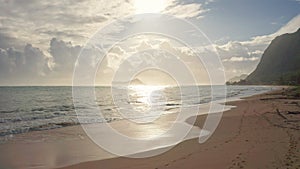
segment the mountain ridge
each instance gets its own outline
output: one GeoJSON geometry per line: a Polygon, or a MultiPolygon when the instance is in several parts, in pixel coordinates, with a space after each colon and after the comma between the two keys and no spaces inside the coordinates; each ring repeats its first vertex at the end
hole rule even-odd
{"type": "Polygon", "coordinates": [[[260,61],[256,68],[247,78],[236,83],[237,84],[244,84],[267,85],[300,85],[300,27],[296,32],[284,34],[276,37],[270,44],[264,52],[260,61]]]}

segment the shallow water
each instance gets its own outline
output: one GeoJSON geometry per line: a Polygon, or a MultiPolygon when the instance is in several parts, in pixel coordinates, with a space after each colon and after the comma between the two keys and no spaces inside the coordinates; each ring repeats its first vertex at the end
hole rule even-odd
{"type": "MultiPolygon", "coordinates": [[[[86,119],[80,121],[83,123],[109,122],[126,118],[138,122],[148,122],[163,114],[175,113],[179,112],[182,107],[191,107],[217,100],[222,100],[225,98],[221,90],[222,86],[212,86],[217,93],[213,98],[211,95],[211,86],[188,86],[179,88],[177,87],[157,87],[141,87],[118,87],[113,89],[114,97],[111,96],[112,90],[110,87],[95,87],[95,104],[101,112],[102,116],[99,119],[99,115],[94,113],[89,113],[88,109],[92,106],[90,102],[82,102],[77,109],[83,110],[87,110],[85,115],[86,119]],[[195,90],[199,91],[199,96],[195,90]]],[[[44,130],[62,127],[79,124],[76,112],[74,108],[72,96],[72,87],[0,87],[0,137],[37,130],[44,130]]],[[[275,87],[265,86],[227,86],[226,99],[248,96],[272,90],[275,87]]]]}

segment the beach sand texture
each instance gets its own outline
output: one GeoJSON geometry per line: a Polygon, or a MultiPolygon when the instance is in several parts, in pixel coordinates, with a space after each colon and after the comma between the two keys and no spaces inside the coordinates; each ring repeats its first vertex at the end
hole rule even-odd
{"type": "MultiPolygon", "coordinates": [[[[197,139],[193,139],[182,142],[169,151],[160,155],[148,158],[136,159],[121,157],[116,157],[104,151],[99,151],[96,145],[85,135],[80,126],[75,126],[52,130],[33,132],[18,135],[4,144],[0,145],[1,154],[0,157],[0,168],[21,168],[25,166],[29,168],[53,168],[62,167],[61,169],[147,169],[160,169],[164,168],[177,169],[224,169],[244,168],[253,169],[260,168],[264,169],[269,168],[288,168],[293,169],[300,168],[300,146],[299,142],[300,138],[300,98],[290,95],[288,89],[284,89],[264,94],[253,96],[242,100],[226,103],[228,105],[232,105],[236,107],[224,113],[221,121],[217,129],[210,139],[203,144],[199,144],[197,139]],[[69,160],[76,158],[81,163],[63,167],[65,163],[76,163],[69,160]],[[101,156],[111,157],[111,159],[97,160],[101,156]],[[48,167],[38,161],[47,161],[48,167]]],[[[201,127],[206,117],[202,115],[197,117],[195,125],[201,127]]],[[[189,118],[187,122],[192,121],[189,118]]]]}

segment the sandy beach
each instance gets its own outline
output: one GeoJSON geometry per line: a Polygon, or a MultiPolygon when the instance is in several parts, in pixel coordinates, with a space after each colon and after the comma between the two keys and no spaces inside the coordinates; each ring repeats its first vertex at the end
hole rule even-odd
{"type": "Polygon", "coordinates": [[[232,0],[228,1],[216,0],[86,0],[77,1],[71,0],[52,1],[0,0],[0,169],[300,169],[300,11],[300,0],[280,0],[252,1],[232,0]]]}
{"type": "MultiPolygon", "coordinates": [[[[137,159],[118,157],[99,149],[86,135],[83,131],[80,126],[67,127],[53,130],[32,132],[18,135],[10,139],[5,143],[0,145],[1,154],[0,157],[0,168],[6,169],[21,168],[50,168],[73,169],[117,169],[121,168],[132,169],[159,169],[163,168],[180,169],[184,168],[193,169],[220,169],[247,168],[251,169],[260,168],[300,168],[300,145],[299,143],[300,135],[299,131],[300,127],[300,98],[289,94],[292,93],[286,89],[282,89],[264,94],[253,96],[237,101],[225,103],[228,105],[237,106],[228,111],[224,112],[222,119],[217,129],[210,139],[203,144],[199,144],[197,139],[193,139],[182,142],[169,151],[160,155],[149,158],[137,159]],[[109,157],[103,160],[98,160],[99,157],[109,157]],[[68,166],[65,164],[73,164],[68,166]]],[[[195,125],[201,128],[207,116],[203,115],[197,117],[195,125]]],[[[191,119],[186,120],[189,123],[191,119]]]]}

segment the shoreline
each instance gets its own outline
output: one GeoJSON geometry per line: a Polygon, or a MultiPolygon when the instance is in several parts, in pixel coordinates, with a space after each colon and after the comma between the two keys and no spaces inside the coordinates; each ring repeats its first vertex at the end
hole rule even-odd
{"type": "MultiPolygon", "coordinates": [[[[41,155],[41,157],[48,156],[48,157],[67,156],[61,159],[52,159],[53,168],[61,167],[60,166],[65,169],[88,168],[99,168],[96,166],[107,166],[104,168],[122,168],[126,166],[125,168],[134,168],[143,164],[143,168],[157,168],[154,166],[161,166],[159,168],[166,168],[172,163],[164,164],[161,163],[168,161],[176,161],[176,159],[192,157],[194,153],[187,153],[195,151],[196,148],[206,149],[211,154],[214,149],[209,147],[210,146],[215,147],[212,145],[216,144],[216,140],[225,144],[223,139],[231,140],[224,134],[217,134],[222,131],[229,134],[240,133],[235,130],[236,126],[233,122],[231,125],[225,124],[226,128],[224,129],[218,127],[215,134],[204,144],[199,144],[197,139],[186,140],[182,142],[169,151],[161,155],[144,159],[131,159],[124,157],[116,157],[108,153],[104,154],[94,149],[98,147],[85,135],[80,126],[72,126],[46,131],[38,131],[30,133],[33,143],[35,138],[41,140],[45,143],[39,142],[33,146],[37,146],[38,147],[32,151],[38,154],[42,151],[37,149],[41,148],[45,150],[45,153],[49,153],[49,147],[47,143],[59,142],[51,145],[50,148],[53,148],[53,154],[47,154],[41,155]],[[69,152],[69,148],[77,147],[76,149],[68,153],[58,153],[60,148],[69,152]],[[104,155],[109,156],[109,159],[97,160],[100,155],[104,155]],[[71,161],[78,153],[82,154],[76,157],[78,161],[71,161]],[[75,164],[63,167],[66,162],[75,164]],[[77,138],[74,140],[69,140],[67,137],[77,138]],[[72,153],[74,157],[69,157],[70,153],[72,153]],[[61,141],[55,141],[58,137],[61,141]],[[166,159],[160,162],[160,158],[166,159]],[[204,148],[208,144],[208,148],[204,148]],[[45,137],[40,138],[45,134],[45,137]],[[66,142],[70,145],[65,145],[66,142]],[[78,163],[79,160],[83,162],[78,163]],[[83,151],[82,147],[85,147],[83,151]],[[60,139],[65,137],[65,139],[60,139]]],[[[260,94],[244,98],[241,100],[226,102],[226,105],[237,106],[228,111],[224,112],[221,123],[224,121],[223,118],[233,121],[240,121],[240,115],[236,109],[240,109],[239,107],[249,100],[257,99],[260,97],[265,97],[272,93],[281,91],[280,89],[262,94],[260,94]]],[[[22,137],[11,143],[11,147],[0,145],[0,148],[7,148],[6,151],[18,151],[18,149],[24,149],[24,144],[28,147],[28,143],[20,144],[22,141],[22,137]]],[[[194,125],[198,127],[202,127],[206,115],[202,115],[195,117],[197,119],[194,125]]],[[[23,159],[19,159],[19,163],[15,164],[15,169],[22,164],[23,159]]],[[[43,168],[43,164],[29,164],[39,168],[43,168]]],[[[189,122],[190,118],[185,121],[189,122]]],[[[4,157],[0,157],[1,161],[4,157]]],[[[197,168],[192,166],[191,166],[191,168],[197,168]]],[[[158,151],[157,149],[152,151],[158,151]]],[[[203,155],[201,157],[205,159],[203,155]]],[[[34,160],[38,162],[38,159],[34,160]]],[[[48,168],[45,165],[44,168],[48,168]]],[[[216,168],[215,166],[210,168],[216,168]]]]}
{"type": "MultiPolygon", "coordinates": [[[[284,122],[275,110],[279,109],[283,112],[287,112],[291,109],[300,110],[290,105],[286,107],[285,104],[295,104],[295,99],[300,105],[300,98],[294,99],[292,101],[288,98],[282,99],[282,95],[285,90],[279,90],[273,91],[244,98],[241,100],[225,103],[236,107],[224,113],[222,120],[213,136],[205,143],[199,144],[197,139],[185,140],[169,151],[161,155],[144,159],[133,159],[122,157],[104,160],[86,162],[62,168],[60,169],[95,168],[102,168],[103,165],[105,169],[116,168],[129,168],[134,169],[159,168],[198,168],[201,166],[204,168],[253,168],[296,168],[300,166],[299,155],[299,150],[300,146],[296,140],[300,138],[299,129],[299,121],[294,123],[298,128],[294,129],[284,122]],[[279,104],[274,104],[275,100],[279,104]],[[276,123],[284,123],[279,125],[276,123]]],[[[201,127],[205,119],[205,115],[197,116],[196,126],[201,127]]]]}
{"type": "MultiPolygon", "coordinates": [[[[20,116],[22,117],[24,115],[19,115],[13,116],[14,112],[20,110],[17,108],[13,110],[3,111],[0,112],[4,114],[3,119],[0,120],[0,129],[1,127],[0,136],[0,144],[15,136],[15,135],[32,132],[39,131],[44,131],[66,127],[72,126],[81,125],[77,117],[75,110],[70,107],[71,103],[70,104],[66,104],[58,105],[54,104],[54,106],[59,108],[58,110],[52,109],[51,106],[49,107],[46,105],[32,109],[33,112],[37,111],[37,114],[41,114],[41,112],[44,112],[44,118],[43,115],[39,116],[30,115],[30,112],[25,111],[26,117],[25,119],[26,123],[22,124],[22,118],[14,118],[20,116]],[[50,118],[46,117],[48,112],[55,111],[61,111],[60,108],[64,112],[62,116],[59,115],[59,113],[54,113],[54,115],[50,114],[50,118]],[[68,113],[64,114],[65,107],[69,107],[72,113],[68,113]],[[42,120],[42,121],[36,123],[35,119],[42,120]],[[54,121],[50,121],[53,117],[54,121]],[[15,121],[17,125],[14,124],[14,120],[15,121]]],[[[272,90],[279,86],[253,86],[259,88],[258,90],[253,88],[247,92],[228,92],[228,99],[234,99],[242,97],[245,97],[245,95],[252,95],[263,92],[267,92],[267,90],[272,90]],[[269,89],[262,89],[267,88],[269,89]]],[[[116,121],[125,120],[119,117],[108,117],[96,122],[110,123],[116,121]]],[[[209,101],[204,98],[205,101],[198,103],[202,105],[208,104],[211,102],[215,102],[217,101],[209,101]]],[[[84,122],[86,125],[95,123],[93,120],[90,122],[84,122]]],[[[179,109],[172,107],[165,111],[174,110],[179,109]]],[[[223,103],[225,101],[221,99],[217,102],[223,103]]],[[[176,113],[175,111],[171,113],[176,113]]]]}

